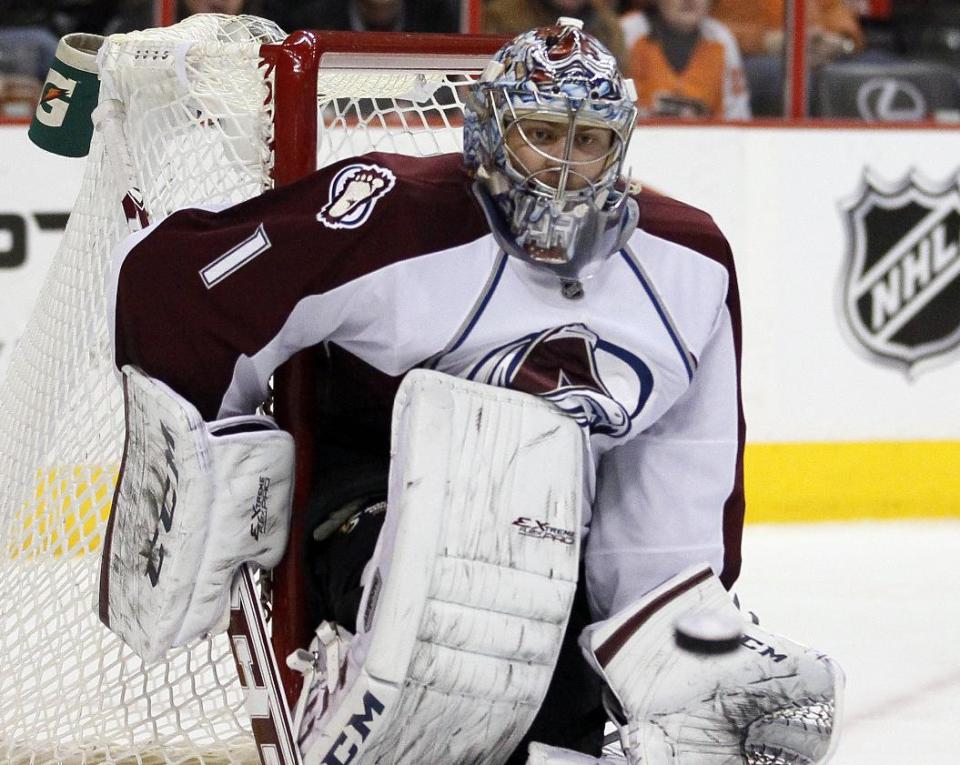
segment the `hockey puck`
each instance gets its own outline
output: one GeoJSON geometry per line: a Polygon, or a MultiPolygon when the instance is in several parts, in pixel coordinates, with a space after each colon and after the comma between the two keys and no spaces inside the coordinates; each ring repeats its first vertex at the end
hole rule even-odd
{"type": "Polygon", "coordinates": [[[740,617],[725,611],[702,611],[683,615],[675,623],[675,638],[677,646],[684,650],[699,654],[720,654],[732,652],[741,644],[743,622],[740,617]]]}

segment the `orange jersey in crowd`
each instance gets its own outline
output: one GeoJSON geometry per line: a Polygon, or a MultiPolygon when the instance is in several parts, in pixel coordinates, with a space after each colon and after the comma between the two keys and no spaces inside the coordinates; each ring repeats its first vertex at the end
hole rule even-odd
{"type": "Polygon", "coordinates": [[[732,33],[722,24],[708,17],[700,25],[700,37],[685,68],[679,72],[672,68],[659,42],[649,36],[650,24],[646,16],[639,12],[626,15],[622,23],[629,50],[627,73],[635,82],[641,115],[701,116],[719,119],[750,119],[749,97],[738,47],[732,33]]]}
{"type": "MultiPolygon", "coordinates": [[[[785,0],[715,0],[710,15],[726,24],[734,34],[741,50],[745,54],[764,53],[764,34],[770,31],[784,29],[785,0]]],[[[840,34],[852,40],[858,50],[864,46],[863,33],[855,16],[843,0],[807,0],[807,23],[809,27],[822,29],[840,34]]]]}

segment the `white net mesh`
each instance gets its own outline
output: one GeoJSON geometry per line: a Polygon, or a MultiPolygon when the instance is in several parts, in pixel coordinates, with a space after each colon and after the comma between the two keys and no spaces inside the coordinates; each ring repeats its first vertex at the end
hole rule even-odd
{"type": "Polygon", "coordinates": [[[321,112],[322,129],[319,134],[319,160],[321,166],[351,153],[351,149],[360,142],[370,151],[401,152],[420,156],[459,151],[463,89],[474,76],[465,71],[425,72],[407,72],[361,69],[321,70],[318,84],[321,112]]]}
{"type": "MultiPolygon", "coordinates": [[[[0,608],[0,763],[245,763],[258,761],[226,637],[179,651],[161,663],[147,667],[98,622],[94,612],[101,542],[123,446],[123,403],[112,365],[103,291],[110,251],[126,230],[119,203],[123,193],[100,131],[96,132],[79,198],[27,329],[0,385],[0,589],[5,605],[0,608]]],[[[189,203],[240,201],[270,187],[273,140],[269,74],[258,54],[259,44],[277,38],[273,24],[249,17],[193,17],[173,28],[112,37],[101,55],[102,91],[123,101],[125,141],[135,179],[152,220],[189,203]]],[[[477,73],[477,67],[459,66],[449,71],[372,69],[357,68],[361,54],[350,54],[353,67],[322,71],[318,84],[320,124],[318,158],[320,164],[373,149],[421,154],[458,150],[462,85],[477,73]]]]}

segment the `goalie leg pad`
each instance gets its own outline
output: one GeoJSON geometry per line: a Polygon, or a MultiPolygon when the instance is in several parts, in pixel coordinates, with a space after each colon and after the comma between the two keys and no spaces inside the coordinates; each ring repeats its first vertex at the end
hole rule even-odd
{"type": "Polygon", "coordinates": [[[578,569],[582,491],[583,440],[577,425],[546,402],[523,393],[477,384],[422,370],[408,373],[395,400],[388,509],[374,555],[366,569],[355,638],[322,624],[297,714],[305,765],[370,764],[463,763],[496,765],[505,761],[530,726],[549,685],[575,593],[578,569]]]}
{"type": "Polygon", "coordinates": [[[246,562],[270,568],[280,560],[286,545],[292,499],[294,452],[292,436],[278,429],[271,418],[262,416],[234,417],[205,424],[196,408],[161,382],[129,366],[122,369],[126,404],[127,440],[102,554],[99,617],[147,662],[160,658],[167,650],[206,635],[222,632],[228,625],[230,588],[235,572],[246,562]]]}
{"type": "Polygon", "coordinates": [[[589,626],[581,635],[580,643],[585,656],[607,685],[605,700],[612,719],[619,727],[623,747],[630,765],[741,765],[745,763],[774,763],[785,765],[810,765],[827,761],[836,745],[844,678],[838,665],[824,654],[747,624],[735,648],[724,653],[696,652],[678,647],[675,634],[676,619],[699,613],[741,618],[733,602],[709,567],[690,568],[606,621],[589,626]]]}

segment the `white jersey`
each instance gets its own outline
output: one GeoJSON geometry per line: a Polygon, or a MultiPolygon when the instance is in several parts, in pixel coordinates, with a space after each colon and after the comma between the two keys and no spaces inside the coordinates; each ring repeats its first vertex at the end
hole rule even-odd
{"type": "Polygon", "coordinates": [[[707,215],[663,196],[640,194],[640,223],[625,247],[582,284],[563,284],[554,273],[504,254],[492,236],[457,154],[422,160],[382,153],[342,161],[292,185],[222,211],[182,210],[126,240],[117,251],[111,309],[118,365],[134,363],[193,401],[207,418],[249,412],[267,398],[272,372],[298,350],[321,344],[342,379],[338,428],[387,423],[395,379],[417,366],[544,396],[583,426],[596,469],[586,523],[585,564],[589,597],[597,618],[607,616],[692,563],[708,561],[729,586],[738,574],[743,510],[742,477],[743,424],[739,389],[739,306],[728,244],[707,215]]]}

